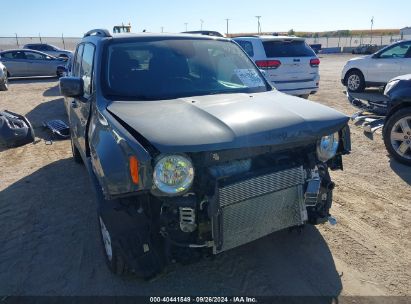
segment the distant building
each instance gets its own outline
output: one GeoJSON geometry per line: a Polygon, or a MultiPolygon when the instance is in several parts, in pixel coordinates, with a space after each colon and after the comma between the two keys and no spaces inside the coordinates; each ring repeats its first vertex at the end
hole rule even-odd
{"type": "Polygon", "coordinates": [[[401,37],[404,36],[411,36],[411,27],[406,27],[401,29],[400,28],[400,33],[401,37]]]}

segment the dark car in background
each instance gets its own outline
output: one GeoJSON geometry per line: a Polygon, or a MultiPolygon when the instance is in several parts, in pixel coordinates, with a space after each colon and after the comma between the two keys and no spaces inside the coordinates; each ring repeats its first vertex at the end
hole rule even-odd
{"type": "Polygon", "coordinates": [[[371,54],[375,53],[379,49],[378,45],[374,44],[362,44],[352,50],[352,54],[371,54]]]}
{"type": "Polygon", "coordinates": [[[77,47],[69,77],[61,77],[60,84],[69,118],[73,156],[75,161],[86,165],[97,195],[99,227],[107,263],[110,269],[116,274],[135,273],[147,279],[162,271],[168,261],[189,262],[197,259],[203,255],[218,254],[250,242],[279,230],[306,224],[320,224],[329,220],[334,184],[331,180],[329,170],[342,169],[342,156],[350,152],[350,135],[347,117],[339,112],[320,104],[278,92],[267,81],[260,70],[239,46],[230,39],[200,35],[176,34],[147,34],[111,36],[108,31],[99,29],[88,32],[77,47]]]}
{"type": "Polygon", "coordinates": [[[53,45],[44,43],[33,43],[31,44],[27,44],[22,47],[25,49],[27,49],[39,51],[50,55],[54,57],[58,57],[67,58],[65,59],[72,57],[72,52],[68,50],[61,49],[53,45]]]}
{"type": "Polygon", "coordinates": [[[7,69],[9,77],[17,77],[40,76],[61,76],[61,71],[57,68],[65,64],[66,60],[62,58],[57,58],[44,53],[32,50],[20,49],[14,49],[0,52],[0,60],[7,69]]]}

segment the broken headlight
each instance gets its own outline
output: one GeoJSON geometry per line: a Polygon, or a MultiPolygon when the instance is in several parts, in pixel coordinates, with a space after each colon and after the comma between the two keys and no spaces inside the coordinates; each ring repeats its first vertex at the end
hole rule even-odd
{"type": "Polygon", "coordinates": [[[155,164],[153,176],[154,183],[157,189],[166,194],[173,195],[181,193],[189,189],[193,183],[194,175],[194,169],[191,160],[186,157],[182,155],[166,155],[160,157],[155,164]]]}
{"type": "Polygon", "coordinates": [[[317,156],[320,161],[325,162],[334,157],[336,154],[338,148],[339,142],[339,136],[338,132],[332,134],[324,136],[318,141],[317,146],[317,156]]]}

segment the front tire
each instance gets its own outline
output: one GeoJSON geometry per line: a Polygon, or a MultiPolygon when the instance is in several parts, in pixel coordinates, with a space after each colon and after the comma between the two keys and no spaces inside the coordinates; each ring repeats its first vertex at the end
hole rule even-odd
{"type": "Polygon", "coordinates": [[[103,220],[101,214],[98,214],[98,218],[100,234],[101,241],[104,249],[105,257],[106,262],[111,272],[117,275],[124,276],[130,274],[130,272],[125,261],[125,259],[121,253],[120,246],[115,238],[112,237],[103,220]]]}
{"type": "Polygon", "coordinates": [[[358,70],[354,70],[349,72],[346,76],[345,81],[348,91],[358,93],[362,92],[365,88],[365,82],[363,74],[358,70]]]}
{"type": "Polygon", "coordinates": [[[8,73],[5,73],[5,77],[3,83],[0,84],[0,91],[7,91],[8,89],[8,73]]]}
{"type": "Polygon", "coordinates": [[[411,107],[407,107],[399,110],[391,116],[389,118],[386,122],[383,135],[386,148],[390,155],[399,162],[409,166],[411,166],[411,107]]]}

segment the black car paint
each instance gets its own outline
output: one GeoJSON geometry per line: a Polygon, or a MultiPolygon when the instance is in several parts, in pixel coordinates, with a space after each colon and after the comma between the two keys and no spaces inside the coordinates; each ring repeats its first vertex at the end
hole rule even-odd
{"type": "Polygon", "coordinates": [[[390,82],[398,81],[396,85],[385,91],[384,94],[388,97],[390,101],[388,104],[388,113],[385,120],[388,120],[390,116],[398,110],[405,107],[411,107],[411,74],[405,75],[394,78],[390,82]]]}
{"type": "MultiPolygon", "coordinates": [[[[189,152],[227,150],[244,146],[276,145],[281,149],[293,148],[302,143],[314,143],[322,136],[342,129],[347,123],[348,117],[327,107],[275,91],[255,94],[239,94],[231,104],[241,106],[243,110],[252,109],[257,104],[263,104],[259,109],[265,120],[243,123],[238,126],[244,131],[238,137],[225,122],[200,109],[195,104],[213,103],[213,99],[219,101],[232,98],[232,96],[217,95],[188,98],[184,101],[180,100],[170,101],[137,101],[127,102],[113,101],[103,97],[102,84],[102,62],[96,59],[105,58],[104,49],[110,43],[112,38],[99,38],[99,43],[95,43],[96,37],[90,36],[84,39],[84,43],[91,43],[96,47],[94,60],[95,92],[90,100],[76,97],[65,97],[65,103],[70,119],[73,141],[83,159],[91,158],[94,172],[106,197],[108,198],[133,195],[142,190],[149,190],[152,186],[152,165],[153,147],[155,153],[189,152]],[[151,109],[152,115],[158,112],[153,105],[163,103],[163,110],[169,111],[169,108],[177,103],[191,114],[195,114],[216,131],[220,139],[206,130],[201,134],[193,132],[186,142],[177,143],[157,141],[144,131],[155,131],[155,123],[150,123],[146,113],[140,118],[149,124],[140,124],[138,115],[139,109],[151,109]],[[129,174],[128,159],[131,155],[136,155],[139,161],[140,184],[136,185],[132,184],[129,174]],[[285,113],[294,119],[294,125],[284,124],[284,120],[280,116],[285,113]],[[264,106],[272,114],[277,116],[275,123],[268,121],[264,106]],[[294,104],[294,110],[284,110],[288,103],[294,104]],[[203,135],[211,136],[207,142],[200,142],[203,135]],[[252,135],[253,122],[260,129],[252,135]],[[131,108],[136,113],[134,117],[126,114],[131,108]],[[275,102],[279,108],[278,113],[274,107],[275,102]],[[189,140],[195,140],[196,144],[189,144],[189,140]],[[267,94],[264,98],[258,97],[262,94],[267,94]],[[194,102],[191,106],[187,100],[194,102]],[[282,130],[276,130],[280,125],[282,130]],[[267,105],[271,101],[273,106],[267,105]]],[[[177,132],[183,132],[185,128],[178,128],[169,133],[173,140],[181,141],[185,137],[177,132]]],[[[225,39],[198,35],[193,39],[225,39]]],[[[140,38],[144,40],[154,40],[156,36],[140,38]]],[[[176,128],[176,121],[172,121],[171,128],[176,128]]],[[[163,128],[169,129],[163,120],[163,128]]],[[[115,38],[121,41],[127,38],[115,38]]],[[[193,125],[197,132],[201,130],[193,125]]],[[[232,111],[235,107],[228,105],[232,111]]],[[[180,126],[188,122],[184,120],[180,126]]]]}
{"type": "MultiPolygon", "coordinates": [[[[149,194],[153,186],[152,180],[154,161],[160,153],[186,153],[198,168],[211,164],[248,156],[255,156],[279,153],[284,158],[296,157],[291,162],[309,164],[309,168],[314,168],[318,162],[315,155],[315,146],[321,136],[340,131],[340,146],[337,156],[328,163],[331,169],[342,169],[341,155],[350,153],[349,129],[347,123],[348,117],[324,106],[274,91],[254,94],[234,94],[193,97],[175,100],[153,101],[118,101],[106,99],[100,85],[102,81],[103,50],[112,38],[88,36],[82,42],[95,44],[94,71],[94,91],[88,99],[66,96],[65,103],[71,125],[73,142],[79,151],[89,172],[97,197],[99,213],[104,219],[109,229],[120,243],[125,244],[121,249],[128,262],[135,270],[141,268],[147,277],[163,268],[164,258],[154,259],[157,250],[163,245],[153,246],[149,235],[139,228],[147,218],[140,213],[139,208],[144,208],[153,221],[158,223],[159,205],[160,198],[149,194]],[[129,156],[136,156],[139,163],[139,184],[134,184],[130,177],[129,156]],[[222,108],[227,107],[227,113],[238,114],[242,111],[245,116],[230,121],[223,112],[215,111],[217,105],[222,108]],[[157,116],[155,106],[175,117],[170,122],[165,117],[160,121],[157,116]],[[213,135],[208,130],[191,125],[202,122],[217,132],[213,135]],[[148,253],[142,252],[142,242],[154,249],[148,253]],[[168,132],[169,138],[162,136],[155,132],[168,132]],[[250,111],[258,115],[253,118],[248,116],[250,111]],[[196,119],[192,121],[187,120],[192,114],[196,119]],[[176,128],[177,123],[184,125],[186,129],[180,127],[176,128]],[[181,115],[181,109],[188,112],[181,115]],[[139,263],[134,259],[139,256],[139,263]],[[218,160],[214,157],[218,154],[218,160]]],[[[176,244],[180,247],[188,247],[187,242],[194,241],[181,235],[181,231],[173,235],[173,239],[167,238],[163,248],[166,252],[170,251],[170,244],[176,244]]],[[[320,175],[322,179],[321,189],[327,193],[331,192],[333,185],[327,171],[327,165],[323,163],[320,167],[320,175]]],[[[195,186],[203,193],[213,186],[200,169],[195,181],[195,186]]],[[[324,209],[318,211],[320,218],[310,221],[315,224],[326,220],[331,202],[331,194],[324,209]]],[[[161,198],[165,204],[181,203],[178,198],[161,198]]],[[[212,39],[199,36],[194,39],[212,39]]],[[[312,209],[308,213],[318,213],[312,209]]]]}

